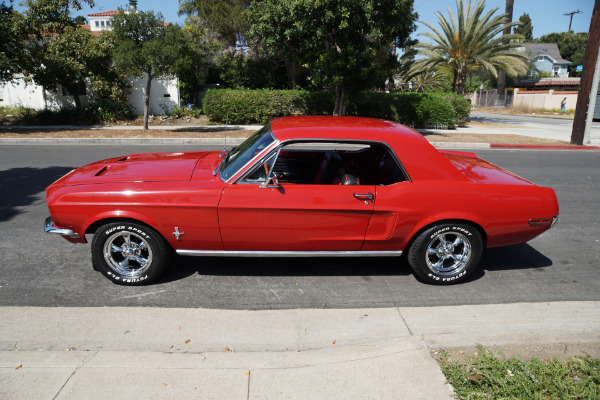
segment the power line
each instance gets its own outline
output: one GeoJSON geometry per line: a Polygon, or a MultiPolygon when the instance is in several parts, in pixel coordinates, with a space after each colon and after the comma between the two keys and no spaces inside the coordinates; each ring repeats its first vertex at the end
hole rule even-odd
{"type": "Polygon", "coordinates": [[[571,25],[574,13],[575,14],[577,14],[584,13],[578,9],[577,11],[571,11],[573,12],[562,14],[565,16],[570,16],[570,20],[569,27],[568,31],[571,31],[571,25]]]}

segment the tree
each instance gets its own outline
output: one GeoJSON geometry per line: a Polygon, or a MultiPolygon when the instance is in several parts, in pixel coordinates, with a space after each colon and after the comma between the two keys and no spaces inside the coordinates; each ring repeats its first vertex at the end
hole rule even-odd
{"type": "Polygon", "coordinates": [[[246,15],[250,24],[250,35],[258,39],[264,51],[271,55],[282,55],[286,61],[295,61],[308,69],[314,86],[335,90],[335,98],[334,115],[344,115],[346,101],[350,92],[373,86],[374,80],[382,75],[380,71],[387,69],[387,61],[394,57],[392,50],[394,46],[405,47],[409,41],[409,35],[415,28],[414,21],[417,17],[413,10],[413,0],[266,0],[262,2],[254,2],[248,7],[246,15]]]}
{"type": "Polygon", "coordinates": [[[21,15],[13,9],[12,0],[8,5],[3,0],[0,4],[0,82],[11,81],[15,73],[19,71],[17,59],[22,52],[22,42],[23,38],[20,31],[19,26],[21,15]]]}
{"type": "Polygon", "coordinates": [[[211,29],[218,32],[225,45],[235,48],[238,45],[245,45],[245,34],[248,29],[248,25],[243,14],[245,8],[248,7],[252,0],[180,0],[178,15],[197,16],[209,24],[211,29]]]}
{"type": "MultiPolygon", "coordinates": [[[[505,10],[506,22],[505,28],[503,30],[503,38],[511,34],[512,27],[510,24],[512,23],[513,13],[514,0],[506,0],[506,6],[505,10]]],[[[505,96],[506,80],[506,74],[504,70],[500,69],[498,72],[498,83],[497,87],[499,96],[505,96]]],[[[504,39],[503,44],[509,43],[509,41],[504,39]]]]}
{"type": "Polygon", "coordinates": [[[519,34],[523,36],[525,41],[529,42],[533,40],[532,31],[533,33],[533,28],[531,19],[528,13],[524,13],[519,19],[520,25],[515,27],[513,31],[515,34],[519,34]]]}
{"type": "Polygon", "coordinates": [[[97,100],[110,100],[119,103],[126,103],[124,81],[115,70],[112,64],[112,53],[113,43],[109,35],[103,34],[95,37],[88,29],[67,27],[60,35],[53,36],[49,41],[46,48],[43,67],[36,71],[34,79],[45,88],[57,88],[58,84],[66,89],[73,98],[77,109],[81,109],[80,95],[88,93],[86,87],[89,82],[91,89],[96,89],[95,96],[97,100]]]}
{"type": "Polygon", "coordinates": [[[557,43],[561,56],[572,63],[569,67],[569,74],[572,76],[580,76],[581,73],[575,71],[577,65],[582,65],[585,57],[585,51],[588,38],[588,32],[574,33],[570,31],[569,32],[553,33],[547,34],[534,41],[540,43],[557,43]]]}
{"type": "Polygon", "coordinates": [[[185,102],[193,102],[194,94],[199,91],[206,81],[209,71],[210,66],[214,65],[217,54],[221,53],[222,46],[218,39],[218,34],[210,28],[206,22],[197,16],[187,17],[180,36],[184,37],[182,45],[186,52],[184,57],[180,57],[175,67],[175,73],[179,80],[179,85],[181,97],[185,102]]]}
{"type": "Polygon", "coordinates": [[[87,23],[87,21],[85,17],[81,15],[74,17],[74,22],[78,25],[86,25],[87,23]]]}
{"type": "Polygon", "coordinates": [[[88,40],[84,33],[76,30],[77,25],[70,15],[71,9],[80,10],[83,3],[94,6],[94,0],[25,0],[23,4],[27,7],[20,22],[20,28],[23,35],[24,47],[18,61],[25,76],[41,86],[46,90],[55,88],[60,84],[66,88],[70,86],[73,90],[72,94],[77,108],[81,106],[78,96],[85,84],[83,82],[84,76],[89,75],[84,71],[88,65],[82,60],[86,56],[88,40]],[[77,88],[72,84],[77,81],[77,88]],[[61,54],[62,50],[67,53],[61,54]],[[70,50],[66,49],[70,46],[70,50]]]}
{"type": "Polygon", "coordinates": [[[419,55],[424,57],[415,61],[413,68],[418,71],[425,71],[432,68],[442,67],[447,69],[453,74],[453,91],[459,94],[463,94],[467,73],[482,68],[492,73],[495,78],[498,74],[498,70],[503,69],[510,77],[526,72],[527,55],[517,50],[519,44],[512,41],[523,37],[513,34],[502,36],[498,35],[508,26],[513,26],[518,23],[507,24],[505,20],[506,14],[495,15],[497,7],[485,12],[485,0],[473,4],[470,0],[465,8],[463,1],[457,0],[457,17],[449,10],[449,21],[437,11],[440,29],[428,23],[422,21],[432,32],[422,33],[435,43],[420,42],[417,46],[419,55]]]}
{"type": "Polygon", "coordinates": [[[113,16],[111,23],[113,28],[112,32],[116,44],[114,54],[114,61],[118,69],[130,75],[141,77],[146,76],[146,85],[144,91],[144,129],[148,130],[149,104],[152,81],[155,77],[173,76],[178,69],[191,62],[189,43],[183,36],[181,28],[177,26],[166,26],[160,13],[156,14],[152,11],[140,11],[136,9],[126,11],[119,9],[119,13],[113,16]]]}
{"type": "Polygon", "coordinates": [[[87,4],[92,7],[95,5],[94,0],[26,0],[21,4],[27,7],[24,21],[27,33],[42,41],[49,38],[54,35],[62,33],[68,27],[74,27],[77,25],[74,19],[70,17],[70,10],[81,10],[83,4],[87,4]]]}

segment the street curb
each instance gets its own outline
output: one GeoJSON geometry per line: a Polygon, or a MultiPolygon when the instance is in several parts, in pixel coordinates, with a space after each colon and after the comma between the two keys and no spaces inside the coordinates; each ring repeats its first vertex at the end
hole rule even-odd
{"type": "Polygon", "coordinates": [[[552,150],[600,150],[600,147],[596,146],[565,145],[545,145],[523,144],[506,144],[492,143],[489,148],[496,149],[529,149],[552,150]]]}

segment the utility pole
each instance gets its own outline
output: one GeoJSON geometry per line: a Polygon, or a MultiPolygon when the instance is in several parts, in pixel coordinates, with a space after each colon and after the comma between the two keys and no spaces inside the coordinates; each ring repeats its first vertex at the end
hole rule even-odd
{"type": "Polygon", "coordinates": [[[593,114],[594,110],[589,110],[590,91],[596,96],[597,87],[592,88],[592,84],[596,68],[595,69],[600,46],[600,0],[595,0],[595,3],[591,20],[583,65],[583,69],[580,84],[571,138],[571,144],[582,145],[583,143],[586,123],[587,118],[593,118],[593,114]]]}
{"type": "Polygon", "coordinates": [[[565,16],[570,16],[570,20],[569,27],[568,31],[570,32],[571,31],[571,27],[573,16],[574,14],[578,14],[583,12],[578,9],[577,11],[571,11],[573,12],[562,14],[565,16]]]}

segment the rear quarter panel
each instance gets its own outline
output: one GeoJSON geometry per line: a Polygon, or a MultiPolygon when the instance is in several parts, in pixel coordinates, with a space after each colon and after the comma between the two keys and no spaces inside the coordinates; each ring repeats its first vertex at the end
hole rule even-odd
{"type": "Polygon", "coordinates": [[[527,185],[484,184],[468,181],[444,181],[404,182],[388,186],[377,187],[375,210],[363,250],[383,250],[392,247],[400,250],[405,249],[411,238],[424,228],[433,223],[441,221],[456,220],[468,221],[477,225],[483,229],[487,247],[493,247],[521,243],[528,241],[542,233],[550,227],[533,227],[529,225],[530,218],[551,218],[558,215],[558,204],[553,190],[549,188],[527,185]],[[393,226],[391,232],[382,235],[381,229],[388,229],[393,226]],[[382,220],[395,221],[386,225],[382,220]]]}

